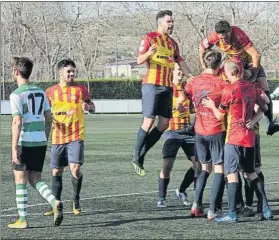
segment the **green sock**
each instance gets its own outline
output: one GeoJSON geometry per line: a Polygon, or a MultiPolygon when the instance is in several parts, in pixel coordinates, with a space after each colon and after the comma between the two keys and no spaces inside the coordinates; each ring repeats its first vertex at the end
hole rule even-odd
{"type": "Polygon", "coordinates": [[[46,199],[51,205],[53,209],[56,200],[54,195],[52,193],[49,187],[46,183],[42,181],[38,181],[35,185],[35,186],[37,190],[44,199],[46,199]]]}
{"type": "Polygon", "coordinates": [[[26,184],[16,184],[16,200],[19,217],[19,221],[23,222],[24,221],[26,220],[27,214],[27,188],[26,184]]]}

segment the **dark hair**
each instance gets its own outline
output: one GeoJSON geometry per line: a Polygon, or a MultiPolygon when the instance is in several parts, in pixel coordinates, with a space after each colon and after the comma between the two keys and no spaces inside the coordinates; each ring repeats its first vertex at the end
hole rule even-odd
{"type": "Polygon", "coordinates": [[[217,22],[215,26],[215,29],[216,33],[221,34],[225,34],[229,32],[231,27],[230,28],[230,24],[226,21],[222,20],[222,21],[217,22]]]}
{"type": "Polygon", "coordinates": [[[58,70],[65,67],[70,66],[74,67],[75,69],[76,67],[75,62],[72,60],[68,58],[68,59],[61,60],[58,64],[57,66],[58,70]]]}
{"type": "Polygon", "coordinates": [[[164,11],[160,11],[156,16],[156,21],[158,21],[158,19],[163,18],[165,16],[172,16],[172,11],[168,10],[162,10],[164,11]]]}
{"type": "Polygon", "coordinates": [[[222,59],[222,55],[219,51],[211,49],[207,49],[203,54],[203,61],[206,68],[210,68],[214,70],[216,70],[220,64],[222,59]]]}
{"type": "Polygon", "coordinates": [[[13,67],[17,69],[22,78],[26,79],[30,79],[29,78],[32,72],[33,67],[33,63],[29,58],[23,57],[13,57],[13,62],[14,60],[13,67]]]}

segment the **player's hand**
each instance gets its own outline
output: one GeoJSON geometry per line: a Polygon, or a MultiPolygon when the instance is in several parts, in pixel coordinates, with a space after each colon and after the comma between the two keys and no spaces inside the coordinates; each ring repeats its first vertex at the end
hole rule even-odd
{"type": "Polygon", "coordinates": [[[82,102],[82,110],[85,111],[89,111],[89,106],[86,102],[82,102]]]}
{"type": "Polygon", "coordinates": [[[255,122],[250,119],[250,120],[247,121],[245,125],[246,127],[246,128],[250,129],[254,129],[255,123],[255,122]]]}
{"type": "Polygon", "coordinates": [[[270,102],[269,98],[268,97],[265,93],[266,92],[262,92],[261,95],[262,100],[263,99],[266,104],[269,104],[270,102]]]}
{"type": "Polygon", "coordinates": [[[13,149],[15,150],[12,150],[12,163],[16,164],[20,164],[20,161],[18,160],[17,153],[17,149],[13,149]]]}
{"type": "Polygon", "coordinates": [[[201,102],[204,107],[211,108],[211,109],[215,107],[215,103],[212,99],[208,97],[204,97],[202,100],[202,102],[201,102]]]}
{"type": "Polygon", "coordinates": [[[187,75],[189,76],[188,77],[187,82],[190,83],[194,78],[194,77],[191,73],[187,75]]]}
{"type": "Polygon", "coordinates": [[[150,56],[154,54],[157,50],[157,46],[156,45],[152,45],[152,47],[151,45],[148,51],[148,55],[150,56]]]}
{"type": "Polygon", "coordinates": [[[180,114],[186,113],[185,112],[185,108],[182,104],[178,103],[180,104],[177,104],[176,108],[180,114]]]}

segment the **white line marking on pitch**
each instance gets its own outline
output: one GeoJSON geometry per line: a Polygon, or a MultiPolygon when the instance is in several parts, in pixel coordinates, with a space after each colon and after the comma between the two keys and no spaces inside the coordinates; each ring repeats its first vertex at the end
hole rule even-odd
{"type": "MultiPolygon", "coordinates": [[[[108,195],[93,197],[88,198],[84,198],[80,199],[80,201],[89,200],[97,199],[101,199],[117,197],[133,196],[147,194],[158,193],[158,191],[150,191],[148,192],[130,193],[124,194],[108,195]]],[[[46,203],[41,203],[30,205],[27,206],[27,208],[35,207],[40,206],[49,205],[49,203],[45,202],[46,203]]],[[[3,212],[7,212],[15,210],[17,210],[17,208],[15,207],[14,207],[6,209],[0,211],[3,212]]],[[[279,184],[279,182],[268,182],[270,183],[265,183],[265,185],[278,184],[279,184]]],[[[173,192],[177,189],[170,189],[172,190],[168,190],[168,192],[173,192]]],[[[63,202],[70,202],[73,200],[63,200],[63,202]]],[[[209,189],[212,187],[207,187],[204,189],[209,189]]],[[[193,190],[195,189],[191,188],[189,189],[193,190]]],[[[1,216],[5,216],[7,215],[2,215],[1,213],[1,216]]]]}

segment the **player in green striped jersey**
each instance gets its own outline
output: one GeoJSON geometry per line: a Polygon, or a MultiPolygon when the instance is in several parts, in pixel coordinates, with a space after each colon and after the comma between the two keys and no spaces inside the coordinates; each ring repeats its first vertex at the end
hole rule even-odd
{"type": "Polygon", "coordinates": [[[16,201],[19,217],[17,221],[8,225],[8,228],[28,228],[27,215],[27,182],[40,193],[40,195],[50,203],[54,211],[54,225],[59,226],[63,220],[62,203],[56,200],[54,196],[46,183],[41,180],[41,173],[43,168],[47,146],[47,142],[51,127],[52,121],[52,116],[47,98],[45,92],[37,86],[29,82],[28,80],[33,68],[33,63],[30,59],[23,57],[14,57],[13,72],[13,76],[18,86],[19,87],[10,94],[10,102],[12,114],[12,162],[16,188],[16,201]]]}

